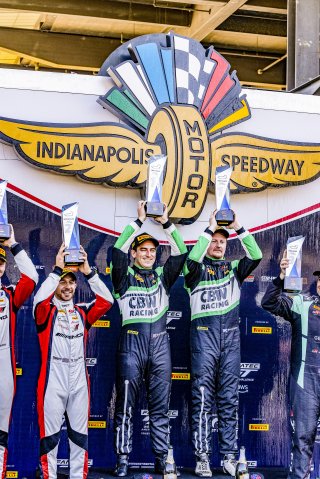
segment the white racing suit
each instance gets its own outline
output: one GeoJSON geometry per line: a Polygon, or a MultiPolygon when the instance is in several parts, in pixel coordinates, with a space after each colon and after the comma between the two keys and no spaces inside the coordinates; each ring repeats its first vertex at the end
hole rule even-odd
{"type": "Polygon", "coordinates": [[[38,382],[37,398],[38,416],[40,432],[40,460],[44,479],[57,479],[57,454],[63,417],[65,417],[68,433],[70,449],[70,479],[86,479],[88,471],[88,427],[89,405],[89,380],[86,367],[86,344],[90,327],[104,314],[109,310],[113,302],[112,296],[108,289],[95,271],[85,277],[96,296],[96,300],[89,304],[75,305],[72,300],[67,302],[60,301],[53,295],[60,280],[62,269],[56,266],[54,270],[44,282],[34,298],[34,312],[41,352],[41,367],[38,382]]]}

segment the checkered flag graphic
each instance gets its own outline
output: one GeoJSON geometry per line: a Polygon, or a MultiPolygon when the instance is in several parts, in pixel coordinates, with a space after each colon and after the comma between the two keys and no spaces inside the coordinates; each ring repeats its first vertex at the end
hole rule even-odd
{"type": "Polygon", "coordinates": [[[177,102],[181,104],[192,104],[199,108],[204,96],[206,86],[215,67],[216,62],[210,59],[209,54],[207,57],[206,52],[200,43],[194,40],[184,37],[172,34],[171,37],[171,43],[174,50],[176,83],[177,97],[177,102]]]}

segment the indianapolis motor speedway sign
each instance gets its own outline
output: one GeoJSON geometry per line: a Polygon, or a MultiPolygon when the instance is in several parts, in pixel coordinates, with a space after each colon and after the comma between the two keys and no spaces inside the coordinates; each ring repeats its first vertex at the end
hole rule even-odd
{"type": "Polygon", "coordinates": [[[97,100],[104,107],[113,112],[123,123],[54,124],[20,121],[16,119],[0,118],[0,139],[13,146],[19,157],[35,166],[66,175],[75,175],[84,180],[113,187],[145,188],[148,159],[153,155],[164,154],[168,156],[163,188],[163,200],[167,203],[170,216],[181,223],[191,223],[197,219],[203,208],[209,190],[214,192],[214,179],[216,167],[226,165],[232,166],[231,191],[235,193],[259,191],[269,187],[281,187],[302,184],[317,179],[320,172],[320,145],[283,141],[249,134],[223,131],[250,118],[250,109],[235,72],[230,72],[230,64],[212,47],[205,49],[195,40],[172,33],[141,36],[124,44],[111,54],[102,67],[101,73],[111,77],[115,85],[97,100]]]}

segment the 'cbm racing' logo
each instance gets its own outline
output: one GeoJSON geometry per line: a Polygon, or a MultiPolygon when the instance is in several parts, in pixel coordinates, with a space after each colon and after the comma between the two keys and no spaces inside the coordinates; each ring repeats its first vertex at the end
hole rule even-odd
{"type": "Polygon", "coordinates": [[[220,133],[225,129],[250,118],[250,110],[235,72],[229,73],[230,65],[212,46],[205,50],[196,40],[170,33],[141,36],[126,43],[112,53],[101,68],[100,74],[110,76],[114,84],[98,102],[126,123],[64,124],[49,124],[24,122],[0,117],[0,140],[13,145],[18,155],[33,165],[64,174],[74,175],[87,181],[112,186],[144,188],[146,180],[148,158],[154,155],[165,154],[167,159],[163,188],[163,201],[167,204],[170,217],[185,223],[191,223],[199,216],[206,200],[208,189],[214,191],[214,177],[216,167],[226,165],[232,166],[231,189],[234,192],[263,190],[269,186],[286,186],[299,184],[314,180],[319,176],[319,145],[278,141],[240,133],[220,133]]]}

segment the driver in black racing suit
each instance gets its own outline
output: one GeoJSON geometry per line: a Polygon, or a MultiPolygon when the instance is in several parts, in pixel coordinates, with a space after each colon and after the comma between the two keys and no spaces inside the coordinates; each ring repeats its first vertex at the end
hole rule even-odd
{"type": "Polygon", "coordinates": [[[227,261],[224,257],[229,235],[227,229],[217,227],[214,211],[210,217],[209,226],[200,236],[196,244],[188,255],[184,272],[186,286],[190,295],[191,313],[191,364],[192,386],[192,435],[193,447],[196,457],[196,465],[195,474],[201,477],[211,477],[210,460],[212,449],[212,406],[215,399],[217,408],[220,452],[223,456],[224,471],[235,477],[237,442],[236,436],[238,404],[238,388],[240,373],[240,347],[239,312],[240,288],[244,280],[257,266],[262,258],[262,254],[253,236],[240,225],[236,219],[227,228],[235,230],[247,255],[239,260],[227,261]]]}
{"type": "Polygon", "coordinates": [[[187,249],[179,232],[169,220],[166,207],[162,217],[155,218],[163,227],[171,248],[171,254],[162,268],[154,266],[158,241],[147,233],[137,234],[146,217],[145,202],[140,201],[138,205],[138,219],[130,223],[124,230],[113,247],[111,275],[114,288],[114,295],[118,302],[122,318],[122,324],[117,361],[117,394],[115,418],[115,450],[117,455],[116,476],[126,476],[128,472],[128,456],[132,449],[132,416],[136,400],[140,392],[142,380],[145,379],[147,394],[152,444],[156,460],[155,471],[160,474],[164,473],[169,444],[169,419],[168,415],[171,384],[171,359],[169,339],[166,330],[166,312],[168,308],[170,289],[180,274],[186,257],[187,249]],[[128,253],[130,246],[134,264],[128,267],[128,253]]]}

